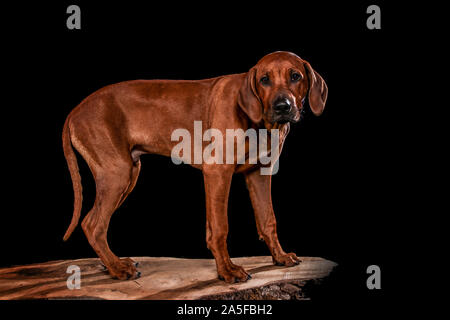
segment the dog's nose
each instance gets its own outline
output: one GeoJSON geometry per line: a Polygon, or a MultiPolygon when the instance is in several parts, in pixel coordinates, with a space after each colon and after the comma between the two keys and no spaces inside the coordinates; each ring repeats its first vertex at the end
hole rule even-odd
{"type": "Polygon", "coordinates": [[[273,107],[276,112],[282,113],[286,113],[290,111],[291,109],[291,104],[289,100],[285,98],[284,98],[276,101],[273,107]]]}

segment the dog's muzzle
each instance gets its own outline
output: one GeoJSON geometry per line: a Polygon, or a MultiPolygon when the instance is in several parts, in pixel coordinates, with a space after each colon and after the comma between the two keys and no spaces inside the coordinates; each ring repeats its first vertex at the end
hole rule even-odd
{"type": "Polygon", "coordinates": [[[292,108],[291,103],[288,98],[283,98],[276,101],[273,106],[273,109],[276,114],[288,114],[291,110],[292,108]]]}
{"type": "Polygon", "coordinates": [[[273,103],[272,108],[272,122],[275,123],[275,122],[283,124],[284,123],[291,122],[293,123],[299,121],[295,119],[295,111],[297,107],[290,101],[290,99],[284,97],[278,99],[273,103]]]}

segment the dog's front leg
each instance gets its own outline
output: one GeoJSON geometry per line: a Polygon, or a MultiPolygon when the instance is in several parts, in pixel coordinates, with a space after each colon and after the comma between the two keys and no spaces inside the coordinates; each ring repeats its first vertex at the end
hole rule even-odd
{"type": "Polygon", "coordinates": [[[203,167],[204,180],[206,196],[206,216],[207,220],[206,237],[207,245],[213,254],[215,259],[219,278],[229,283],[240,282],[247,281],[250,277],[243,268],[232,263],[227,248],[228,223],[227,210],[229,191],[234,170],[232,166],[222,165],[220,166],[214,165],[203,167]]]}
{"type": "Polygon", "coordinates": [[[245,174],[246,181],[250,196],[255,215],[259,236],[263,238],[267,245],[272,255],[274,264],[281,265],[292,266],[298,264],[301,260],[293,253],[285,253],[280,244],[278,238],[276,224],[276,220],[273,209],[271,195],[271,175],[261,175],[259,170],[255,170],[245,174]]]}

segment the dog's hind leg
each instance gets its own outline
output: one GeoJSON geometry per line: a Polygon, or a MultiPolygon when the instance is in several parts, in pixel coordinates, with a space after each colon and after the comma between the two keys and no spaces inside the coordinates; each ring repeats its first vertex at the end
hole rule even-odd
{"type": "Polygon", "coordinates": [[[137,177],[136,170],[131,161],[127,161],[122,159],[108,159],[108,166],[102,167],[91,167],[96,183],[96,199],[93,207],[84,219],[82,223],[82,227],[89,242],[104,264],[107,268],[112,277],[122,280],[139,277],[140,273],[137,272],[135,262],[128,258],[120,259],[110,250],[107,241],[107,232],[110,220],[113,213],[123,201],[131,190],[137,177]],[[136,177],[132,180],[135,175],[136,177]]]}
{"type": "Polygon", "coordinates": [[[133,165],[131,173],[130,183],[127,189],[123,195],[122,196],[117,208],[119,208],[134,188],[136,184],[140,172],[141,166],[141,162],[139,161],[134,163],[133,164],[133,165]]]}

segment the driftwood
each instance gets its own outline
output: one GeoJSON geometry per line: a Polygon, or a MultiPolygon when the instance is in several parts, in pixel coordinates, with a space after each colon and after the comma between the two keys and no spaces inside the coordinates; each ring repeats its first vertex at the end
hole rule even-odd
{"type": "MultiPolygon", "coordinates": [[[[74,260],[55,261],[37,264],[0,269],[0,299],[118,299],[122,300],[157,299],[302,299],[308,299],[303,289],[307,283],[315,283],[328,276],[336,264],[323,258],[304,257],[298,266],[291,267],[273,266],[271,256],[236,258],[232,259],[234,263],[241,265],[251,274],[252,279],[245,283],[227,284],[217,279],[215,262],[211,259],[189,259],[167,258],[137,257],[132,259],[139,263],[138,269],[141,273],[141,277],[136,280],[121,281],[112,279],[104,269],[99,260],[94,258],[74,260]],[[67,281],[73,274],[66,271],[72,265],[78,266],[80,270],[80,289],[68,289],[67,281]]],[[[68,282],[73,285],[77,283],[73,281],[68,282]]]]}

